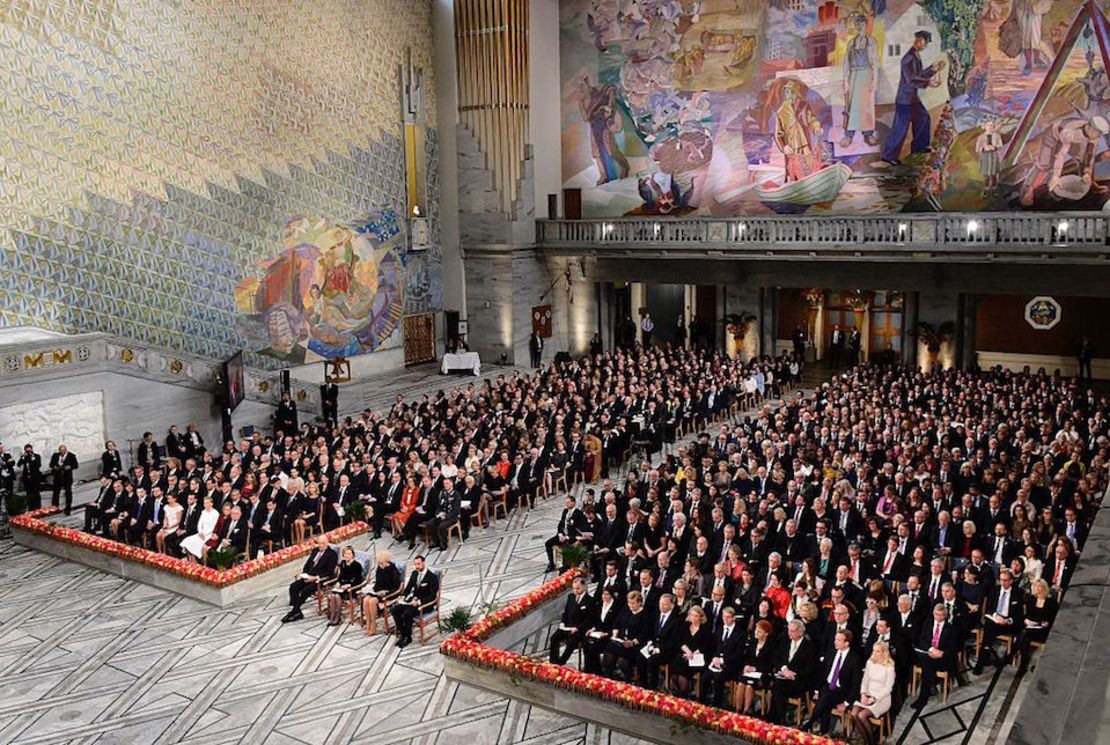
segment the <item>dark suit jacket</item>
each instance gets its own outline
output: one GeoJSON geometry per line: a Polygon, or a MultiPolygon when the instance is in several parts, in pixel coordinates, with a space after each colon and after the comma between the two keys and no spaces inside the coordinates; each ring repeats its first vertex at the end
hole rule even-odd
{"type": "MultiPolygon", "coordinates": [[[[853,650],[849,650],[843,659],[837,680],[838,684],[836,692],[845,700],[853,701],[858,698],[863,672],[863,664],[859,655],[853,650]]],[[[821,677],[813,682],[820,691],[828,690],[828,681],[835,663],[836,655],[835,650],[826,656],[821,672],[821,677]]]]}
{"type": "Polygon", "coordinates": [[[808,689],[808,680],[817,666],[817,654],[814,642],[807,638],[803,638],[792,660],[788,659],[791,641],[788,635],[784,634],[774,658],[772,669],[776,671],[785,666],[796,674],[797,680],[804,683],[808,689]]]}
{"type": "Polygon", "coordinates": [[[418,574],[415,570],[411,573],[403,592],[404,599],[409,600],[416,599],[422,605],[435,601],[439,588],[439,577],[429,569],[425,569],[423,579],[418,582],[418,574]]]}
{"type": "Polygon", "coordinates": [[[561,621],[562,625],[575,628],[580,632],[584,632],[590,624],[595,615],[594,601],[588,593],[583,593],[581,599],[576,598],[573,592],[568,595],[564,608],[561,621]]]}
{"type": "Polygon", "coordinates": [[[333,576],[338,562],[338,551],[333,547],[324,548],[324,554],[317,563],[317,557],[320,552],[319,547],[314,547],[311,553],[307,559],[301,573],[303,573],[326,579],[333,576]]]}
{"type": "MultiPolygon", "coordinates": [[[[946,622],[942,628],[939,643],[935,646],[947,655],[953,655],[958,651],[960,640],[960,631],[952,624],[946,622]]],[[[923,620],[919,629],[914,649],[927,650],[932,646],[932,640],[934,621],[931,616],[927,620],[923,620]]]]}

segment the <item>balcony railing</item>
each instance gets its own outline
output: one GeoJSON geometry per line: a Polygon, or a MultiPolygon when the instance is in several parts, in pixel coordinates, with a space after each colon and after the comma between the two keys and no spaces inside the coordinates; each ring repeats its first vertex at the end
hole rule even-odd
{"type": "Polygon", "coordinates": [[[668,254],[704,250],[741,254],[785,255],[821,258],[845,253],[850,256],[895,255],[926,258],[941,254],[956,258],[990,259],[996,256],[1032,259],[1064,257],[1101,262],[1110,250],[1110,216],[1099,213],[987,213],[973,214],[941,213],[924,215],[697,218],[632,218],[537,221],[538,243],[564,253],[600,253],[657,249],[668,254]]]}

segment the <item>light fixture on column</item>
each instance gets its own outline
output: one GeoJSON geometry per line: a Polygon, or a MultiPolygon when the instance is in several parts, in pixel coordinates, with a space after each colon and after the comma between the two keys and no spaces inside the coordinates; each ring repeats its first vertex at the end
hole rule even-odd
{"type": "Polygon", "coordinates": [[[1069,224],[1067,220],[1060,220],[1057,226],[1057,235],[1056,237],[1058,242],[1065,242],[1069,224]]]}
{"type": "Polygon", "coordinates": [[[966,228],[968,236],[970,236],[977,232],[979,228],[979,222],[975,219],[968,221],[966,228]]]}
{"type": "Polygon", "coordinates": [[[904,242],[908,228],[908,224],[904,222],[898,224],[898,242],[904,242]]]}
{"type": "Polygon", "coordinates": [[[427,219],[423,214],[419,204],[414,204],[411,211],[410,223],[411,251],[423,251],[427,249],[430,241],[429,228],[427,219]]]}

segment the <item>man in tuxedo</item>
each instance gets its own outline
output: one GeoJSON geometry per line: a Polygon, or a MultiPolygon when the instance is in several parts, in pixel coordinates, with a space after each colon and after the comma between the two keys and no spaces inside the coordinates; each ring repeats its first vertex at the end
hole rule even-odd
{"type": "Polygon", "coordinates": [[[391,612],[397,627],[398,640],[395,645],[401,649],[412,642],[412,626],[424,607],[434,603],[439,591],[439,576],[426,568],[425,559],[421,554],[413,558],[414,568],[404,589],[400,600],[392,604],[391,612]]]}
{"type": "Polygon", "coordinates": [[[620,571],[619,563],[616,558],[611,558],[605,562],[605,575],[601,578],[597,593],[600,596],[601,591],[607,589],[611,592],[615,604],[619,605],[623,604],[625,596],[628,590],[627,584],[620,571]]]}
{"type": "Polygon", "coordinates": [[[28,511],[41,508],[42,466],[42,457],[34,451],[33,445],[27,443],[17,463],[21,473],[21,482],[26,495],[28,511]]]}
{"type": "Polygon", "coordinates": [[[564,665],[583,640],[595,613],[595,603],[586,591],[586,581],[580,577],[573,581],[573,591],[567,598],[559,627],[552,634],[549,647],[549,659],[553,664],[564,665]]]}
{"type": "Polygon", "coordinates": [[[555,571],[554,554],[555,547],[563,547],[572,541],[572,532],[574,519],[577,512],[576,505],[576,498],[572,495],[567,495],[565,499],[565,506],[558,521],[556,534],[545,542],[545,546],[548,562],[545,572],[555,571]]]}
{"type": "Polygon", "coordinates": [[[737,680],[742,669],[746,640],[746,636],[737,623],[735,610],[731,607],[725,607],[720,614],[720,622],[713,633],[713,653],[704,675],[702,696],[704,700],[710,697],[711,704],[721,709],[724,702],[725,682],[737,680]]]}
{"type": "Polygon", "coordinates": [[[805,624],[799,619],[794,619],[788,624],[787,636],[783,639],[774,659],[774,670],[775,678],[772,688],[771,704],[768,718],[772,723],[781,724],[784,720],[789,698],[802,696],[809,687],[809,678],[817,662],[817,655],[812,641],[805,636],[805,624]]]}
{"type": "MultiPolygon", "coordinates": [[[[981,673],[988,657],[996,657],[992,646],[999,635],[1011,634],[1016,644],[1017,636],[1023,629],[1024,596],[1022,590],[1014,584],[1012,574],[1009,569],[1002,569],[999,574],[998,584],[989,595],[985,605],[985,614],[983,620],[983,637],[979,655],[972,671],[977,675],[981,673]]],[[[997,661],[1000,666],[1006,663],[1008,657],[1003,657],[997,661]]]]}
{"type": "Polygon", "coordinates": [[[833,643],[834,647],[830,654],[826,656],[822,670],[821,684],[817,690],[818,696],[813,712],[808,720],[802,724],[802,731],[810,730],[815,722],[819,724],[820,734],[828,736],[831,728],[831,714],[835,708],[857,700],[863,671],[863,664],[858,654],[852,649],[853,633],[846,629],[836,632],[833,643]]]}
{"type": "Polygon", "coordinates": [[[183,515],[177,529],[165,539],[168,554],[175,556],[181,556],[180,543],[188,536],[196,533],[202,507],[197,500],[197,495],[190,491],[187,495],[183,515]]]}
{"type": "Polygon", "coordinates": [[[938,602],[933,608],[931,622],[921,625],[915,647],[917,663],[922,669],[919,694],[911,706],[916,709],[924,708],[936,682],[938,670],[949,670],[953,668],[958,651],[958,633],[954,625],[947,622],[944,605],[938,602]]]}
{"type": "Polygon", "coordinates": [[[530,361],[533,368],[538,368],[542,361],[542,357],[544,346],[544,341],[537,331],[533,330],[529,340],[530,361]]]}
{"type": "Polygon", "coordinates": [[[849,333],[847,342],[849,353],[849,364],[854,367],[859,364],[862,338],[859,328],[853,327],[849,333]]]}
{"type": "Polygon", "coordinates": [[[999,520],[994,526],[994,535],[985,542],[986,556],[991,563],[999,567],[1008,567],[1018,552],[1016,545],[1008,536],[1008,529],[1005,521],[999,520]]]}
{"type": "Polygon", "coordinates": [[[78,461],[75,455],[69,451],[65,443],[59,445],[58,450],[51,457],[49,466],[51,471],[53,484],[52,505],[56,507],[59,505],[61,491],[65,493],[65,514],[70,515],[72,504],[72,490],[74,473],[78,467],[78,461]]]}
{"type": "MultiPolygon", "coordinates": [[[[289,586],[289,596],[291,609],[282,619],[283,624],[303,619],[301,605],[315,594],[320,582],[330,579],[334,575],[338,562],[338,552],[331,548],[326,534],[320,534],[315,539],[316,545],[293,583],[289,586]]],[[[419,566],[423,564],[421,559],[419,566]]]]}

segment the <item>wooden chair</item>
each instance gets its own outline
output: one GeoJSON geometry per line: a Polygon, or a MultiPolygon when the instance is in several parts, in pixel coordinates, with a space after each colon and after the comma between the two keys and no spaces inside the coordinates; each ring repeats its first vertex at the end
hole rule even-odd
{"type": "Polygon", "coordinates": [[[356,609],[361,607],[361,598],[358,593],[367,583],[370,579],[374,564],[373,557],[369,552],[355,550],[355,560],[362,566],[363,572],[363,581],[352,588],[350,596],[347,600],[349,619],[349,624],[354,624],[356,621],[356,609]]]}
{"type": "Polygon", "coordinates": [[[453,534],[458,536],[458,540],[460,545],[464,543],[461,520],[458,520],[450,527],[447,533],[447,550],[451,551],[451,538],[453,534]]]}
{"type": "Polygon", "coordinates": [[[1011,656],[1011,664],[1016,668],[1019,664],[1019,655],[1015,654],[1015,647],[1016,635],[1008,634],[1000,634],[996,636],[996,641],[1001,641],[1005,642],[1007,656],[1011,656]]]}
{"type": "Polygon", "coordinates": [[[419,607],[420,612],[417,616],[415,622],[418,625],[420,633],[420,643],[424,644],[427,635],[426,630],[434,621],[436,630],[439,630],[441,600],[445,578],[447,570],[445,568],[438,570],[429,570],[438,576],[439,584],[435,600],[419,607]]]}
{"type": "Polygon", "coordinates": [[[813,701],[809,698],[808,694],[803,694],[802,696],[787,698],[787,705],[795,707],[796,722],[795,726],[800,727],[805,717],[812,713],[813,707],[813,701]]]}
{"type": "MultiPolygon", "coordinates": [[[[943,670],[938,670],[936,674],[939,681],[941,681],[942,702],[946,703],[949,691],[949,675],[947,671],[943,670]]],[[[920,686],[922,671],[920,665],[914,665],[912,672],[912,676],[910,688],[911,693],[916,693],[920,686]]]]}
{"type": "Polygon", "coordinates": [[[888,711],[881,717],[870,717],[869,721],[871,725],[877,728],[880,743],[884,742],[892,736],[892,725],[890,712],[888,711]]]}
{"type": "Polygon", "coordinates": [[[495,522],[497,517],[498,510],[500,510],[503,517],[507,520],[508,512],[507,497],[507,493],[503,492],[500,495],[491,493],[489,498],[491,522],[495,522]]]}
{"type": "MultiPolygon", "coordinates": [[[[336,581],[334,577],[323,580],[317,583],[316,591],[315,595],[318,615],[323,615],[324,611],[324,603],[325,593],[330,586],[336,581]]],[[[341,549],[335,545],[329,545],[328,548],[337,554],[337,561],[341,549]]]]}
{"type": "Polygon", "coordinates": [[[380,606],[380,613],[382,617],[385,633],[387,635],[391,634],[389,604],[400,596],[403,591],[405,579],[405,562],[395,559],[391,562],[398,570],[402,580],[401,584],[396,591],[383,597],[380,606]]]}
{"type": "Polygon", "coordinates": [[[561,483],[563,492],[569,491],[568,478],[567,473],[570,466],[566,466],[559,475],[553,478],[552,485],[553,490],[557,490],[561,483]]]}

